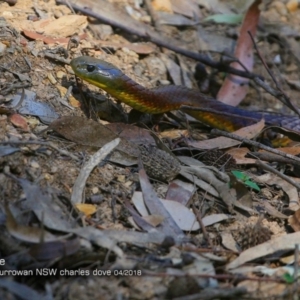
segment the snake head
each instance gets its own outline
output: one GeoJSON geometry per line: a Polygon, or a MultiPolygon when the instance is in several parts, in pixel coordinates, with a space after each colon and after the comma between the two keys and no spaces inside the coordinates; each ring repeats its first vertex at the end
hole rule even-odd
{"type": "Polygon", "coordinates": [[[70,64],[73,70],[77,76],[105,90],[110,89],[116,86],[116,82],[118,78],[119,78],[124,74],[119,69],[112,64],[102,60],[87,56],[82,56],[73,59],[70,64]]]}

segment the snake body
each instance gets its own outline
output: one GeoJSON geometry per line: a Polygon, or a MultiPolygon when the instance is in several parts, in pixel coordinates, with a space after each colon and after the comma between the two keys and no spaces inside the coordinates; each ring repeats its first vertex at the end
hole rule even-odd
{"type": "Polygon", "coordinates": [[[137,83],[126,75],[119,69],[113,65],[105,61],[87,56],[82,56],[71,60],[71,66],[76,75],[86,81],[104,90],[114,97],[118,100],[125,103],[135,109],[145,113],[158,114],[174,110],[182,109],[188,114],[205,124],[214,128],[231,132],[238,129],[252,124],[264,118],[267,125],[274,125],[300,132],[300,119],[296,117],[255,112],[245,110],[225,104],[219,101],[209,97],[195,90],[189,89],[185,87],[172,85],[148,89],[137,83]],[[205,109],[203,111],[196,109],[205,109]]]}

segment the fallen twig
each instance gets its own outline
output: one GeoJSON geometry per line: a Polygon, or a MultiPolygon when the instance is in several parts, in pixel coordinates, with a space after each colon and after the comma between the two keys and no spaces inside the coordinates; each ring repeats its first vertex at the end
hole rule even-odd
{"type": "Polygon", "coordinates": [[[299,190],[300,190],[300,185],[298,184],[288,176],[287,176],[283,174],[279,171],[272,167],[264,163],[259,160],[256,160],[256,164],[265,170],[266,170],[276,175],[289,183],[294,186],[299,190]]]}
{"type": "Polygon", "coordinates": [[[193,202],[193,204],[192,208],[195,215],[200,225],[204,236],[210,247],[213,248],[213,244],[205,227],[202,221],[202,218],[199,211],[196,208],[195,204],[193,202]]]}
{"type": "Polygon", "coordinates": [[[293,155],[280,151],[264,145],[258,142],[253,141],[237,135],[232,133],[230,133],[216,129],[213,129],[211,132],[212,134],[220,136],[224,136],[250,145],[273,153],[284,157],[289,158],[298,162],[300,162],[300,158],[297,157],[293,155]]]}
{"type": "MultiPolygon", "coordinates": [[[[275,84],[276,86],[277,90],[273,95],[273,90],[271,94],[274,96],[284,104],[287,106],[297,114],[300,116],[300,112],[296,105],[295,105],[283,90],[272,72],[266,63],[259,50],[257,46],[251,33],[252,32],[248,32],[252,41],[254,47],[260,60],[270,76],[275,84]]],[[[261,86],[262,81],[258,80],[254,80],[255,82],[261,86]]],[[[265,89],[268,93],[270,90],[268,85],[268,89],[269,90],[265,89]]],[[[264,86],[266,86],[265,83],[264,86]]]]}
{"type": "Polygon", "coordinates": [[[31,145],[29,144],[36,145],[40,145],[44,146],[49,147],[63,155],[68,156],[73,159],[77,161],[79,161],[78,157],[67,151],[59,148],[53,144],[48,142],[30,141],[6,141],[4,142],[0,142],[0,145],[11,145],[9,144],[16,145],[31,145]]]}
{"type": "MultiPolygon", "coordinates": [[[[89,3],[85,0],[85,6],[76,4],[69,1],[57,0],[56,3],[61,4],[68,5],[68,3],[77,11],[97,19],[105,23],[115,27],[120,28],[132,34],[148,40],[159,46],[169,49],[175,52],[191,58],[213,68],[218,70],[222,72],[226,72],[246,78],[253,79],[256,77],[263,79],[260,75],[240,70],[230,67],[230,65],[225,63],[221,61],[215,61],[211,60],[208,56],[195,52],[190,51],[176,45],[176,40],[171,40],[165,37],[158,34],[140,22],[136,21],[135,26],[129,26],[123,22],[120,21],[125,17],[115,18],[113,19],[109,17],[109,10],[116,12],[116,8],[109,3],[105,1],[105,5],[97,1],[99,6],[101,6],[101,12],[96,9],[91,9],[87,8],[89,3]]],[[[94,2],[90,2],[91,6],[93,6],[94,2]]]]}

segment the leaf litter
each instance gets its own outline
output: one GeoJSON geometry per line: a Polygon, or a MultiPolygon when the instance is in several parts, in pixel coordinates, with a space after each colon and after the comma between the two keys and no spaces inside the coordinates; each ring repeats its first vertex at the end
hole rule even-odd
{"type": "MultiPolygon", "coordinates": [[[[141,269],[143,277],[112,277],[108,280],[95,276],[51,277],[51,281],[36,276],[39,285],[32,284],[25,278],[8,281],[3,278],[0,290],[27,299],[44,299],[50,292],[58,299],[63,299],[67,289],[69,298],[76,293],[78,299],[86,298],[88,290],[80,291],[74,283],[77,279],[85,285],[90,279],[88,292],[95,298],[112,299],[111,295],[118,293],[126,298],[153,299],[192,297],[196,298],[251,297],[258,299],[280,293],[297,293],[298,233],[299,191],[282,176],[264,171],[256,163],[257,150],[228,138],[218,137],[213,140],[207,130],[190,118],[183,118],[183,113],[168,114],[158,121],[132,112],[127,116],[129,108],[113,102],[114,112],[97,108],[94,101],[107,105],[111,98],[94,87],[89,86],[92,92],[88,93],[85,84],[77,91],[72,72],[67,64],[66,51],[71,58],[86,54],[99,57],[120,66],[125,73],[147,87],[172,83],[197,87],[193,73],[197,63],[183,56],[192,57],[222,70],[218,65],[189,49],[212,51],[212,57],[216,61],[216,53],[225,53],[221,60],[236,57],[239,61],[223,63],[258,74],[267,78],[266,71],[258,57],[253,56],[252,44],[247,31],[255,37],[257,22],[253,22],[248,26],[250,18],[263,20],[264,32],[258,31],[257,36],[264,37],[257,45],[272,71],[279,67],[283,88],[293,100],[298,98],[297,34],[299,10],[278,0],[268,6],[257,1],[247,1],[240,6],[251,8],[247,10],[233,9],[231,3],[195,1],[183,6],[180,1],[157,1],[158,7],[168,7],[168,17],[148,12],[145,7],[137,7],[127,3],[125,8],[134,19],[108,1],[79,1],[77,9],[90,6],[104,22],[156,43],[139,43],[111,28],[103,40],[87,30],[87,17],[73,14],[67,6],[37,1],[33,4],[28,0],[11,6],[1,2],[1,13],[8,21],[1,20],[1,27],[5,33],[1,39],[0,49],[8,49],[1,57],[0,128],[0,148],[1,224],[2,228],[0,252],[6,263],[18,270],[35,270],[39,267],[46,268],[105,272],[128,269],[133,273],[141,269]],[[173,175],[156,178],[147,164],[147,153],[158,146],[160,157],[174,159],[173,175]],[[220,13],[226,24],[232,13],[246,13],[241,28],[204,21],[220,13]],[[99,149],[117,138],[121,140],[116,150],[87,167],[99,149]],[[266,20],[275,20],[280,24],[275,35],[292,52],[291,57],[281,51],[276,42],[271,44],[265,37],[274,37],[274,28],[267,27],[266,20]],[[214,154],[216,149],[227,149],[235,161],[227,171],[228,161],[217,168],[214,154]],[[216,45],[219,36],[226,38],[228,45],[237,41],[235,51],[227,52],[229,48],[220,42],[216,45]],[[160,33],[148,25],[156,15],[164,31],[160,33]],[[107,123],[102,119],[111,120],[133,120],[133,124],[107,123]],[[197,159],[203,150],[207,151],[205,163],[215,167],[201,164],[197,159]],[[157,45],[178,51],[175,56],[170,50],[161,52],[157,45]],[[204,140],[198,141],[194,139],[199,129],[204,140]],[[212,37],[197,43],[200,34],[212,37]],[[64,96],[73,85],[72,99],[64,96]],[[180,30],[162,24],[180,25],[180,30]],[[141,157],[140,144],[147,148],[141,157]],[[238,178],[227,175],[232,169],[238,178]],[[40,19],[34,23],[31,19],[32,15],[40,19]],[[289,32],[285,37],[282,33],[283,28],[289,32]],[[82,112],[92,119],[82,118],[82,112]],[[236,285],[236,273],[240,279],[236,285]],[[181,40],[179,48],[176,38],[181,40]],[[96,93],[101,95],[93,99],[96,93]]],[[[258,96],[269,104],[267,108],[280,112],[281,108],[268,93],[274,91],[248,88],[249,80],[230,74],[225,80],[210,68],[202,84],[198,83],[200,89],[207,86],[211,94],[227,101],[243,102],[264,109],[263,104],[254,101],[258,96]],[[243,84],[236,84],[236,80],[243,80],[243,84]]],[[[287,160],[282,162],[274,156],[263,161],[289,175],[294,182],[299,182],[297,164],[287,160]]],[[[264,127],[263,120],[239,131],[243,139],[258,139],[264,127]]],[[[298,133],[280,128],[272,129],[297,141],[298,133]]],[[[290,147],[281,149],[285,153],[299,155],[296,145],[291,142],[290,147]]],[[[266,83],[256,82],[263,89],[266,83]]],[[[164,166],[163,173],[170,172],[164,166]]]]}

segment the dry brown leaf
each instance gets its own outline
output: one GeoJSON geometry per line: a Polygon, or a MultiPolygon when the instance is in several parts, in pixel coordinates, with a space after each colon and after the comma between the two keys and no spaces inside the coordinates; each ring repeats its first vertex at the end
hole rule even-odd
{"type": "Polygon", "coordinates": [[[63,117],[51,123],[50,128],[58,133],[67,139],[80,144],[90,146],[101,147],[117,137],[112,131],[104,126],[97,122],[80,117],[74,116],[66,116],[68,117],[63,117]]]}
{"type": "Polygon", "coordinates": [[[184,137],[189,137],[189,135],[190,135],[188,130],[184,130],[173,129],[169,130],[166,130],[158,133],[159,138],[163,138],[176,139],[184,137]]]}
{"type": "Polygon", "coordinates": [[[139,144],[155,144],[155,142],[152,136],[151,135],[149,130],[135,126],[131,124],[117,123],[111,123],[106,125],[106,128],[110,128],[109,129],[120,137],[125,139],[131,142],[139,144]]]}
{"type": "Polygon", "coordinates": [[[150,224],[154,227],[156,227],[160,224],[161,224],[164,219],[162,216],[158,215],[150,215],[142,217],[150,224]]]}
{"type": "Polygon", "coordinates": [[[126,44],[122,46],[122,48],[126,48],[130,50],[136,52],[134,53],[146,55],[153,53],[155,51],[155,47],[152,45],[144,43],[132,43],[130,44],[126,44]]]}
{"type": "Polygon", "coordinates": [[[264,208],[267,213],[271,216],[281,219],[286,219],[289,217],[280,212],[273,206],[267,201],[260,201],[260,203],[264,208]]]}
{"type": "MultiPolygon", "coordinates": [[[[289,210],[290,208],[293,212],[294,211],[298,210],[300,206],[298,192],[296,188],[292,185],[281,178],[275,175],[270,173],[265,174],[255,178],[255,180],[261,183],[265,183],[269,185],[277,185],[281,187],[284,192],[288,195],[289,199],[289,210]]],[[[297,182],[297,178],[292,178],[293,180],[297,182]]]]}
{"type": "Polygon", "coordinates": [[[226,151],[226,153],[232,155],[233,159],[234,157],[235,162],[237,165],[242,164],[255,164],[257,159],[249,158],[244,157],[249,153],[249,149],[245,147],[240,147],[242,148],[232,148],[226,151]]]}
{"type": "MultiPolygon", "coordinates": [[[[88,24],[86,16],[74,15],[65,15],[57,19],[51,20],[53,19],[42,19],[33,23],[34,30],[37,32],[43,32],[44,36],[55,37],[68,37],[80,32],[87,27],[88,24]]],[[[28,28],[23,28],[26,29],[28,28]]]]}
{"type": "Polygon", "coordinates": [[[255,295],[251,294],[251,295],[257,299],[261,298],[267,298],[272,296],[274,297],[271,298],[279,296],[277,295],[282,295],[286,288],[286,284],[275,282],[265,282],[263,285],[258,279],[257,281],[249,280],[245,280],[239,283],[237,287],[245,287],[250,295],[251,292],[252,293],[258,293],[258,298],[255,295]]]}
{"type": "MultiPolygon", "coordinates": [[[[235,160],[236,164],[254,164],[256,163],[256,159],[252,158],[244,157],[249,153],[249,149],[245,147],[240,147],[242,148],[233,148],[226,151],[226,153],[232,155],[235,160]]],[[[277,148],[278,151],[280,151],[284,152],[288,154],[294,155],[298,155],[300,152],[300,147],[298,146],[294,146],[296,147],[287,147],[277,148]]],[[[265,150],[259,150],[259,152],[265,153],[269,153],[265,150]]]]}
{"type": "Polygon", "coordinates": [[[139,226],[137,221],[136,220],[133,216],[129,216],[127,219],[128,223],[135,229],[138,231],[148,231],[146,230],[141,226],[139,226]]]}
{"type": "Polygon", "coordinates": [[[193,0],[186,1],[178,0],[170,0],[172,7],[173,11],[178,14],[184,15],[190,18],[194,18],[196,15],[198,18],[201,14],[197,1],[193,0]]]}
{"type": "Polygon", "coordinates": [[[230,232],[223,232],[221,233],[222,243],[225,248],[226,248],[235,252],[239,252],[239,250],[237,246],[237,244],[232,235],[230,232]]]}
{"type": "MultiPolygon", "coordinates": [[[[231,192],[228,184],[230,180],[228,175],[226,173],[219,171],[216,167],[207,166],[201,162],[191,157],[182,156],[178,156],[178,159],[186,166],[182,166],[180,173],[183,177],[184,176],[196,184],[197,184],[197,179],[201,179],[207,182],[209,186],[213,187],[217,191],[219,196],[224,202],[227,206],[229,211],[231,211],[233,206],[237,199],[231,192]],[[187,176],[188,174],[192,175],[192,180],[187,176]]],[[[209,188],[204,190],[208,193],[209,188]]]]}
{"type": "Polygon", "coordinates": [[[170,13],[173,13],[172,5],[170,1],[171,0],[154,0],[153,2],[152,0],[152,5],[154,9],[154,10],[158,11],[162,11],[170,13]]]}
{"type": "Polygon", "coordinates": [[[166,196],[167,201],[168,200],[172,200],[180,203],[185,206],[190,200],[195,190],[194,186],[192,184],[177,180],[173,181],[169,184],[166,196]]]}
{"type": "MultiPolygon", "coordinates": [[[[223,149],[235,146],[242,143],[238,141],[225,137],[218,137],[216,138],[215,138],[203,141],[188,141],[187,144],[195,148],[204,149],[213,149],[217,148],[219,149],[223,149]]],[[[257,123],[240,129],[234,132],[233,133],[240,136],[245,138],[250,139],[257,136],[261,131],[264,127],[265,123],[263,119],[257,123]]]]}
{"type": "MultiPolygon", "coordinates": [[[[193,212],[188,209],[188,208],[177,202],[171,200],[167,200],[159,199],[165,208],[170,214],[178,226],[183,230],[187,231],[194,230],[198,230],[200,227],[193,212]]],[[[146,216],[149,215],[147,209],[143,200],[143,196],[141,192],[134,192],[132,199],[132,201],[134,204],[136,208],[142,216],[146,216]]]]}
{"type": "Polygon", "coordinates": [[[219,197],[219,193],[218,192],[212,185],[201,179],[197,177],[196,176],[182,170],[180,173],[180,175],[181,175],[188,180],[205,191],[205,193],[207,193],[216,197],[219,197]]]}
{"type": "MultiPolygon", "coordinates": [[[[88,227],[83,227],[70,230],[69,232],[71,232],[99,246],[99,247],[103,247],[109,249],[109,250],[114,252],[119,258],[123,257],[123,251],[116,245],[116,241],[109,236],[109,233],[106,233],[104,230],[102,231],[90,226],[86,226],[88,227]]],[[[119,231],[123,234],[125,233],[121,231],[119,231]]]]}
{"type": "MultiPolygon", "coordinates": [[[[164,206],[172,216],[175,221],[180,228],[185,231],[192,231],[199,230],[200,228],[199,224],[193,212],[183,205],[181,203],[170,200],[159,199],[164,206]]],[[[149,214],[143,200],[142,192],[134,192],[132,200],[136,208],[142,216],[148,216],[149,214]]],[[[202,221],[204,226],[209,226],[227,219],[230,217],[225,214],[213,214],[203,218],[202,221]]]]}
{"type": "Polygon", "coordinates": [[[286,6],[289,12],[292,13],[297,11],[299,5],[299,1],[297,0],[289,0],[286,4],[286,6]]]}
{"type": "MultiPolygon", "coordinates": [[[[70,95],[68,99],[70,104],[72,107],[76,107],[77,108],[81,106],[81,103],[77,100],[76,100],[74,96],[70,95]]],[[[56,87],[59,91],[60,93],[60,95],[63,99],[67,93],[67,89],[65,87],[61,86],[56,86],[56,87]]]]}
{"type": "Polygon", "coordinates": [[[78,238],[73,238],[75,239],[67,240],[63,240],[51,242],[41,243],[34,245],[31,246],[29,250],[29,254],[37,260],[40,261],[45,261],[55,259],[57,258],[71,255],[75,253],[79,250],[81,245],[80,243],[80,239],[78,238]]]}
{"type": "MultiPolygon", "coordinates": [[[[133,226],[135,228],[138,230],[142,229],[144,231],[150,232],[154,232],[156,231],[155,227],[148,222],[148,221],[138,214],[131,204],[128,199],[124,199],[124,206],[127,208],[131,215],[132,216],[128,218],[128,220],[133,226]]],[[[158,223],[161,223],[163,219],[160,219],[162,220],[158,223]]],[[[142,207],[145,209],[146,211],[146,207],[142,207]]],[[[157,223],[156,227],[158,225],[157,223]]]]}
{"type": "Polygon", "coordinates": [[[288,221],[289,225],[293,228],[294,231],[296,232],[300,231],[300,209],[298,209],[293,215],[289,217],[288,221]]]}
{"type": "Polygon", "coordinates": [[[30,131],[26,119],[22,116],[18,114],[14,114],[10,116],[10,120],[13,125],[17,127],[22,129],[23,131],[28,132],[30,131]]]}
{"type": "MultiPolygon", "coordinates": [[[[46,44],[66,44],[69,42],[70,38],[54,38],[43,35],[33,31],[25,30],[24,28],[23,32],[25,36],[31,39],[37,40],[41,40],[46,44]]],[[[82,39],[86,38],[87,34],[83,34],[78,37],[81,39],[82,39]]]]}
{"type": "Polygon", "coordinates": [[[43,241],[47,242],[56,241],[58,238],[53,235],[49,232],[48,232],[44,229],[39,228],[20,225],[18,224],[13,215],[8,205],[5,207],[6,217],[6,225],[7,229],[11,235],[20,240],[30,243],[40,243],[43,241]]]}
{"type": "Polygon", "coordinates": [[[143,196],[144,201],[150,213],[156,215],[160,215],[164,217],[164,221],[160,224],[160,229],[164,234],[172,236],[176,239],[182,237],[183,233],[179,226],[177,225],[172,216],[166,209],[160,200],[157,196],[148,178],[144,169],[143,169],[141,161],[139,161],[139,178],[143,196]]]}
{"type": "Polygon", "coordinates": [[[279,251],[290,251],[295,249],[295,245],[299,243],[300,239],[300,232],[284,235],[259,245],[251,248],[241,253],[239,257],[228,264],[226,268],[228,270],[236,268],[243,264],[262,257],[273,254],[279,251]]]}
{"type": "Polygon", "coordinates": [[[287,147],[277,148],[277,150],[287,153],[287,154],[296,155],[300,154],[300,147],[298,146],[294,146],[296,147],[287,147]]]}
{"type": "MultiPolygon", "coordinates": [[[[250,32],[253,37],[255,37],[258,22],[260,14],[259,6],[262,0],[256,0],[249,8],[246,14],[242,25],[240,31],[239,37],[234,54],[235,58],[239,60],[239,62],[233,62],[230,66],[241,70],[245,70],[245,67],[250,73],[253,68],[253,45],[252,41],[248,32],[250,32]]],[[[229,74],[226,78],[221,88],[218,93],[217,98],[218,100],[231,105],[234,106],[238,105],[244,98],[246,96],[248,89],[248,85],[249,79],[243,78],[235,75],[229,74]]]]}
{"type": "Polygon", "coordinates": [[[75,205],[77,209],[81,212],[87,217],[91,216],[93,214],[97,211],[97,206],[92,204],[80,203],[78,203],[75,205]]]}
{"type": "Polygon", "coordinates": [[[226,220],[230,218],[230,215],[224,214],[211,214],[213,215],[204,216],[206,217],[202,218],[202,222],[204,226],[209,226],[222,221],[226,220]]]}
{"type": "Polygon", "coordinates": [[[55,230],[64,232],[65,231],[76,226],[75,223],[76,222],[71,216],[67,216],[55,202],[55,195],[51,194],[47,189],[43,189],[39,186],[24,179],[15,178],[11,175],[21,186],[27,198],[21,203],[22,210],[33,211],[36,216],[41,223],[48,228],[55,230]]]}
{"type": "MultiPolygon", "coordinates": [[[[159,198],[159,201],[172,217],[176,223],[179,228],[186,231],[194,230],[198,230],[200,227],[193,212],[191,212],[188,208],[177,202],[170,200],[163,200],[159,198]]],[[[143,217],[149,215],[148,211],[145,205],[143,198],[143,194],[140,192],[134,192],[132,197],[132,201],[139,212],[143,217]]]]}

